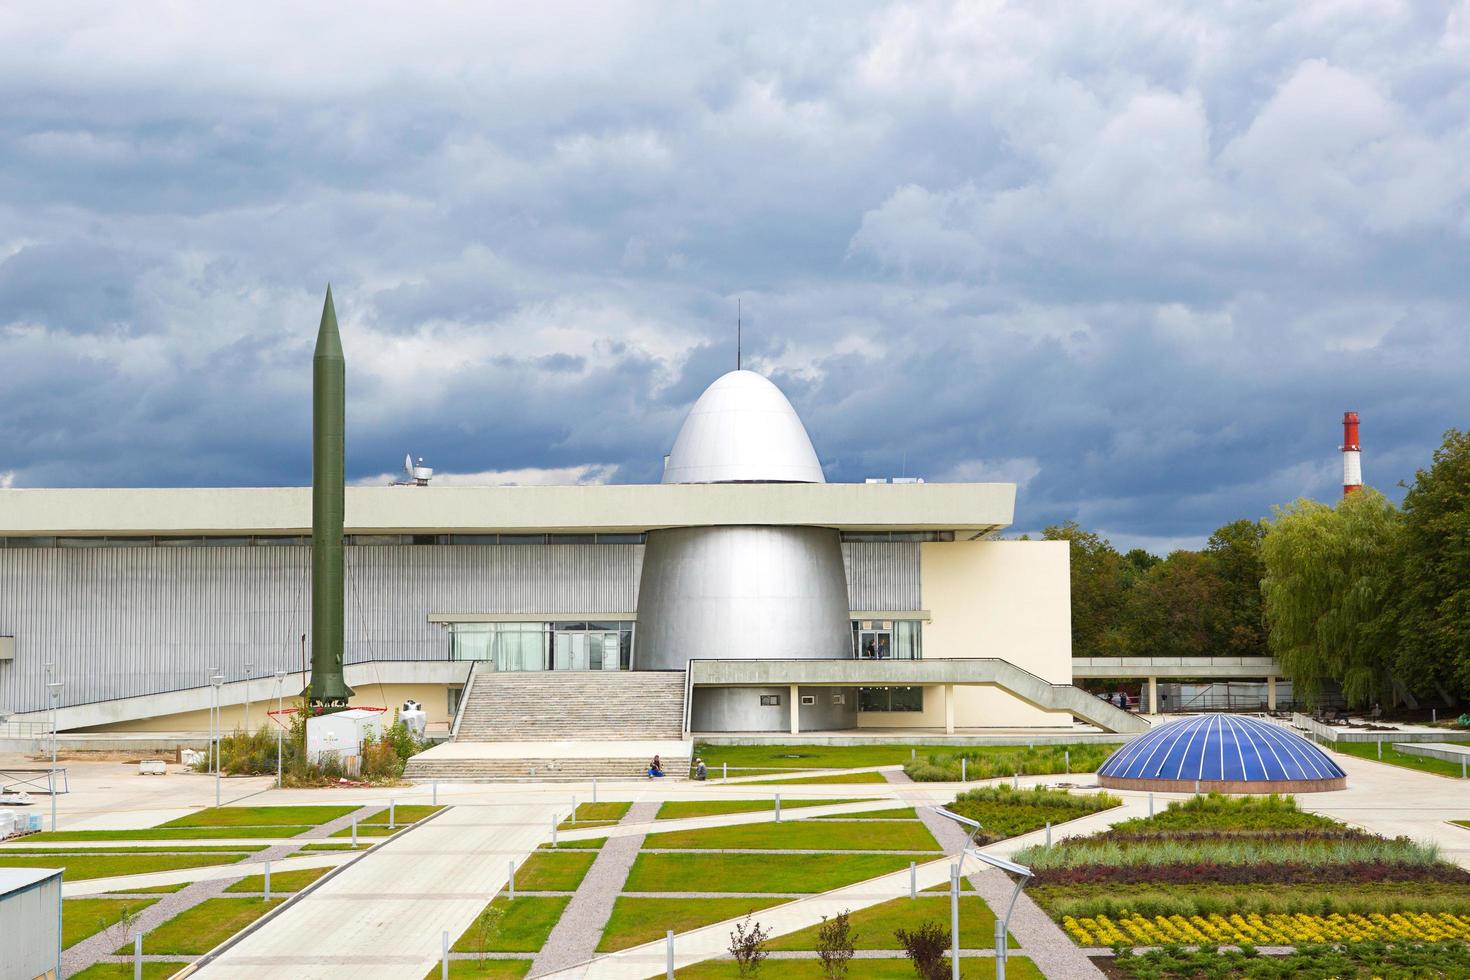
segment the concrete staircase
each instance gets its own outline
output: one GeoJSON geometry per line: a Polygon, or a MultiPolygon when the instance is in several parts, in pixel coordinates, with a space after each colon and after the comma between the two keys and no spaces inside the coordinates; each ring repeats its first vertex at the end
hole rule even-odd
{"type": "Polygon", "coordinates": [[[683,779],[688,772],[693,743],[684,739],[685,679],[684,672],[498,672],[478,664],[467,684],[452,740],[409,759],[404,778],[416,781],[584,780],[645,778],[648,761],[658,753],[670,778],[683,779]]]}
{"type": "Polygon", "coordinates": [[[537,741],[679,739],[683,735],[685,675],[682,671],[634,672],[630,671],[498,672],[477,670],[459,721],[456,741],[537,741]]]}

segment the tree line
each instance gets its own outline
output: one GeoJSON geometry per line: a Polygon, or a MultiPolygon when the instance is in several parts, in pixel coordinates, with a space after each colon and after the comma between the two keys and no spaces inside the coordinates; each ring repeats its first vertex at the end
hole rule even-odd
{"type": "Polygon", "coordinates": [[[1300,700],[1314,701],[1325,681],[1335,682],[1354,706],[1429,698],[1449,706],[1470,695],[1470,434],[1450,429],[1428,467],[1417,471],[1401,507],[1367,486],[1331,504],[1304,499],[1276,508],[1271,518],[1235,520],[1215,530],[1202,551],[1178,550],[1162,559],[1138,548],[1121,554],[1106,539],[1071,522],[1045,528],[1043,538],[1071,542],[1072,631],[1074,656],[1276,656],[1300,700]]]}

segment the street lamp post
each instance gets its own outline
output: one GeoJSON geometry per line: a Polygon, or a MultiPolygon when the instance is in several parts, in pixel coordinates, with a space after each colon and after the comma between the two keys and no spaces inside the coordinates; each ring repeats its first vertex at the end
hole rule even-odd
{"type": "Polygon", "coordinates": [[[1020,895],[1033,876],[1033,872],[1027,867],[983,852],[971,846],[981,829],[981,824],[941,807],[932,807],[938,814],[955,822],[966,828],[972,828],[967,845],[961,849],[958,864],[953,867],[959,871],[966,856],[971,856],[981,863],[1005,873],[1015,881],[1015,887],[1003,918],[998,919],[995,924],[995,980],[1005,980],[1009,921],[1020,895]]]}
{"type": "MultiPolygon", "coordinates": [[[[217,760],[217,745],[215,737],[217,726],[217,713],[214,697],[212,693],[209,710],[209,740],[207,745],[208,767],[207,772],[215,771],[217,760]]],[[[208,668],[206,677],[207,683],[213,685],[213,679],[220,669],[217,665],[208,668]]]]}
{"type": "Polygon", "coordinates": [[[278,749],[277,754],[277,788],[281,788],[283,776],[283,736],[284,728],[281,721],[283,702],[283,685],[286,674],[285,670],[276,670],[274,674],[277,685],[277,696],[278,704],[276,716],[278,749]]]}
{"type": "Polygon", "coordinates": [[[56,794],[55,781],[57,765],[57,744],[58,704],[63,682],[55,681],[49,681],[46,685],[50,699],[52,739],[51,768],[48,778],[48,784],[51,806],[51,829],[54,833],[57,829],[56,794]]]}
{"type": "Polygon", "coordinates": [[[255,664],[249,660],[244,663],[245,675],[245,695],[244,718],[244,730],[247,735],[251,733],[250,720],[250,710],[251,704],[250,685],[253,669],[255,664]]]}
{"type": "Polygon", "coordinates": [[[222,766],[220,758],[220,744],[219,731],[222,726],[220,720],[222,675],[214,674],[210,678],[214,694],[216,724],[214,736],[215,740],[215,771],[216,807],[221,806],[221,790],[222,766]]]}

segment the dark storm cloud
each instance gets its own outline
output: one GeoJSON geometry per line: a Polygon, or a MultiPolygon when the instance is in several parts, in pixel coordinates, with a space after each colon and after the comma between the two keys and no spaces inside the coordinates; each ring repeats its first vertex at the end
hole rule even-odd
{"type": "Polygon", "coordinates": [[[734,361],[734,302],[745,306],[745,364],[775,378],[802,412],[832,480],[903,475],[1019,482],[1018,531],[1073,517],[1126,543],[1166,549],[1300,495],[1333,496],[1341,410],[1361,411],[1368,479],[1389,490],[1425,462],[1445,427],[1470,424],[1464,386],[1470,222],[1470,18],[1462,5],[1322,4],[1167,10],[1154,5],[869,5],[459,8],[214,7],[207,18],[171,6],[20,11],[2,27],[0,148],[0,481],[17,485],[292,484],[309,478],[309,357],[325,282],[333,282],[350,367],[349,471],[356,480],[383,479],[408,451],[463,479],[654,481],[689,403],[734,361]]]}

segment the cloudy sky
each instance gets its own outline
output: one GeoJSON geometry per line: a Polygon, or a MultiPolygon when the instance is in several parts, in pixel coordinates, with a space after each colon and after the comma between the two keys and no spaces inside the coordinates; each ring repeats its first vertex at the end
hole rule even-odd
{"type": "Polygon", "coordinates": [[[1073,517],[1124,544],[1167,550],[1300,495],[1335,496],[1342,410],[1362,412],[1367,481],[1389,490],[1426,461],[1445,428],[1470,424],[1470,12],[1464,4],[1367,2],[1177,4],[625,4],[603,0],[573,5],[11,4],[0,17],[0,485],[299,485],[309,480],[309,358],[325,283],[333,283],[349,365],[349,477],[374,482],[411,452],[467,482],[652,481],[691,400],[734,361],[734,307],[744,304],[746,362],[780,383],[804,417],[831,480],[898,475],[1019,482],[1018,531],[1073,517]]]}

